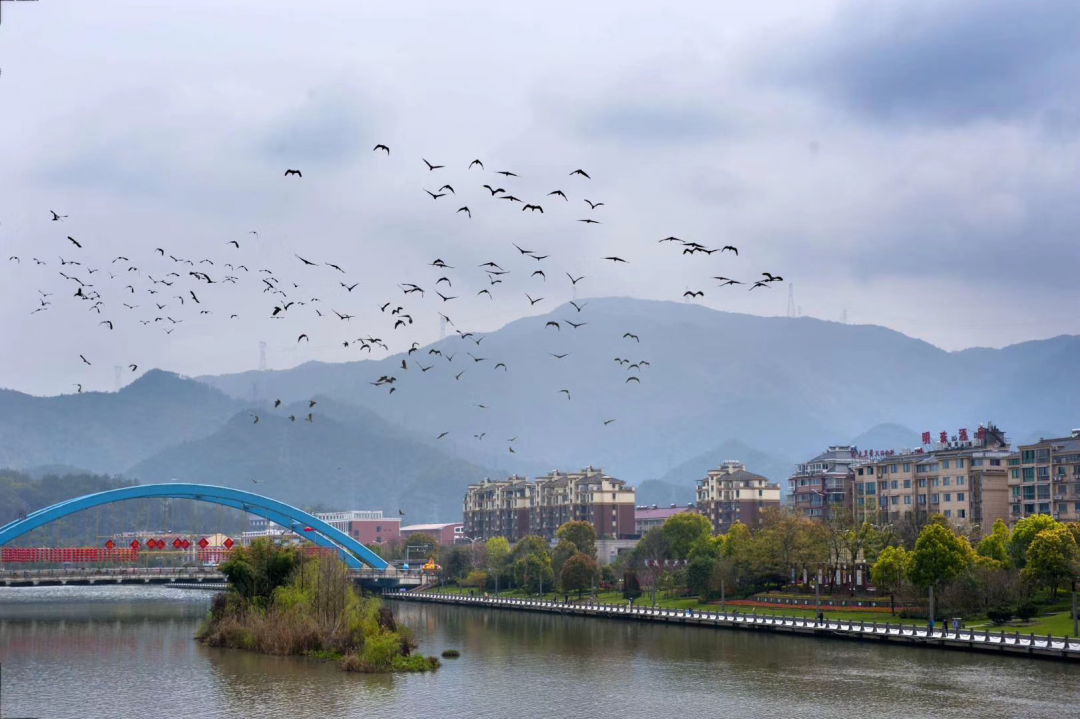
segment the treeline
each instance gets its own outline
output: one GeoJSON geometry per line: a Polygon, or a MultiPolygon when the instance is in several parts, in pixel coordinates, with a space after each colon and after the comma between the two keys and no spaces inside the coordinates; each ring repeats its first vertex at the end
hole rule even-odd
{"type": "Polygon", "coordinates": [[[620,588],[628,599],[644,592],[654,603],[660,594],[671,597],[696,596],[702,601],[753,596],[768,591],[867,594],[870,585],[878,595],[903,604],[905,616],[926,616],[932,591],[936,616],[988,617],[1001,623],[1014,616],[1026,617],[1058,602],[1059,590],[1071,587],[1080,574],[1080,523],[1063,524],[1044,514],[1022,520],[1011,530],[1000,520],[975,544],[940,515],[929,515],[915,534],[909,526],[858,524],[840,518],[824,522],[804,518],[787,508],[770,508],[762,511],[758,527],[735,523],[726,534],[713,536],[710,522],[702,515],[681,512],[644,535],[633,550],[619,556],[613,566],[596,566],[595,533],[587,522],[569,522],[558,530],[559,544],[552,550],[541,537],[525,537],[513,546],[500,537],[481,544],[441,548],[439,557],[443,578],[479,591],[517,589],[530,593],[620,588]]]}
{"type": "MultiPolygon", "coordinates": [[[[166,530],[180,534],[205,534],[220,532],[236,536],[247,528],[246,515],[238,510],[190,500],[138,499],[96,507],[62,518],[30,532],[11,542],[10,546],[97,546],[107,537],[130,531],[166,530]]],[[[0,526],[33,512],[63,501],[90,494],[136,485],[137,481],[118,477],[81,472],[42,475],[40,479],[16,470],[0,469],[0,526]]]]}

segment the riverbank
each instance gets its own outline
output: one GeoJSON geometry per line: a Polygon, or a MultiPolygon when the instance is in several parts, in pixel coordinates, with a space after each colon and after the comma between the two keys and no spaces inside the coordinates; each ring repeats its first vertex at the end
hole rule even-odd
{"type": "Polygon", "coordinates": [[[550,614],[666,623],[707,628],[770,632],[793,635],[907,645],[974,652],[990,652],[1001,655],[1074,661],[1080,661],[1080,640],[1063,637],[1021,635],[1019,631],[1011,633],[969,629],[954,631],[938,627],[932,632],[926,626],[900,624],[886,621],[845,620],[828,617],[821,621],[781,614],[769,615],[740,612],[706,612],[688,609],[667,609],[596,603],[579,604],[534,600],[474,597],[428,593],[386,593],[384,598],[402,601],[423,602],[515,611],[541,612],[550,614]]]}

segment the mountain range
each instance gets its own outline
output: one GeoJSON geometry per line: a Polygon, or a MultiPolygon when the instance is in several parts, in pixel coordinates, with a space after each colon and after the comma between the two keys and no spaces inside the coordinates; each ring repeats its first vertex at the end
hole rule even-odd
{"type": "Polygon", "coordinates": [[[854,443],[866,449],[913,447],[923,430],[949,432],[991,421],[1021,441],[1069,431],[1080,411],[1080,337],[1064,336],[1002,348],[947,352],[888,329],[803,318],[769,318],[718,312],[698,305],[619,298],[597,298],[518,320],[490,333],[463,337],[456,333],[411,353],[336,364],[310,362],[291,369],[189,378],[153,369],[117,393],[76,393],[55,397],[36,397],[0,389],[0,467],[24,469],[55,464],[149,481],[204,481],[251,489],[306,506],[402,510],[415,521],[456,520],[467,482],[513,472],[531,475],[592,465],[641,486],[640,504],[693,501],[693,483],[724,459],[735,459],[784,486],[793,466],[833,444],[854,443]],[[393,384],[376,384],[381,376],[395,377],[393,384]]]}

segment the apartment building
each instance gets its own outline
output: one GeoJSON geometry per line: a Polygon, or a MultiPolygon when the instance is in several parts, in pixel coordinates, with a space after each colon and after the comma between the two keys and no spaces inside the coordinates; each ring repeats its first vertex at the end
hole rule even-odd
{"type": "Polygon", "coordinates": [[[929,432],[923,435],[923,447],[863,459],[854,466],[854,506],[856,519],[879,523],[896,522],[914,516],[939,513],[958,528],[976,533],[987,531],[998,518],[1008,521],[1009,514],[1007,462],[1010,452],[1005,434],[992,424],[979,427],[973,439],[969,439],[967,430],[962,430],[950,440],[944,431],[937,443],[929,442],[929,432]]]}
{"type": "Polygon", "coordinates": [[[531,533],[553,542],[557,528],[568,521],[588,521],[594,526],[598,539],[627,539],[635,537],[635,490],[623,481],[606,475],[602,470],[590,466],[578,472],[564,473],[556,470],[533,481],[516,475],[503,480],[486,480],[468,487],[463,505],[463,533],[467,538],[484,540],[501,535],[513,543],[531,533]]]}
{"type": "Polygon", "coordinates": [[[1032,445],[1022,445],[1007,459],[1010,510],[1008,522],[1012,523],[1035,514],[1048,514],[1060,521],[1071,522],[1080,520],[1080,429],[1074,429],[1069,437],[1042,440],[1032,445]]]}
{"type": "Polygon", "coordinates": [[[752,526],[758,523],[760,510],[770,506],[780,507],[780,487],[762,476],[747,471],[743,463],[735,460],[726,460],[715,470],[710,470],[705,478],[697,481],[696,500],[695,506],[698,512],[710,520],[715,534],[725,533],[735,521],[752,526]]]}
{"type": "Polygon", "coordinates": [[[466,538],[477,540],[486,540],[495,537],[504,537],[513,543],[530,534],[530,510],[535,503],[536,486],[525,477],[515,475],[499,480],[486,478],[479,483],[470,485],[467,489],[463,504],[463,533],[466,538]]]}
{"type": "Polygon", "coordinates": [[[842,513],[851,515],[855,501],[853,487],[856,475],[853,466],[860,461],[857,448],[847,445],[835,445],[803,464],[799,464],[795,472],[789,479],[790,501],[795,511],[804,516],[816,519],[829,519],[842,513]]]}
{"type": "Polygon", "coordinates": [[[603,470],[589,466],[578,472],[570,473],[552,472],[548,475],[536,478],[536,501],[530,512],[531,532],[553,542],[557,528],[568,521],[587,521],[594,526],[598,539],[629,539],[636,536],[635,519],[636,494],[634,488],[626,486],[626,482],[606,475],[603,470]]]}
{"type": "Polygon", "coordinates": [[[464,541],[464,523],[428,523],[403,526],[400,530],[401,536],[406,539],[414,534],[427,533],[435,537],[440,545],[453,545],[464,541]]]}

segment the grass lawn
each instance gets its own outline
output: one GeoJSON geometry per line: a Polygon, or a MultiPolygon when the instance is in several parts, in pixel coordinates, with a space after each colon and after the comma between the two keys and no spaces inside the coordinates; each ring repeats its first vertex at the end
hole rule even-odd
{"type": "Polygon", "coordinates": [[[987,621],[976,621],[966,625],[976,629],[988,629],[992,632],[997,632],[1003,630],[1008,634],[1018,631],[1023,635],[1034,633],[1038,636],[1044,636],[1049,633],[1054,636],[1072,636],[1073,623],[1072,622],[1071,613],[1065,612],[1036,617],[1030,622],[1022,622],[1018,620],[1013,620],[1003,626],[996,626],[987,621]]]}

